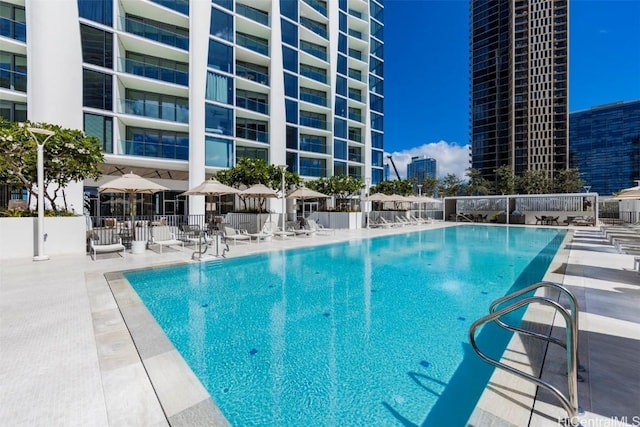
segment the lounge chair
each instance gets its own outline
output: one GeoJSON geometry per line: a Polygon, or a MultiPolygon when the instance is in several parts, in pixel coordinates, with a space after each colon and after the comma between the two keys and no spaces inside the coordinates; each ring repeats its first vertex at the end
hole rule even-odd
{"type": "Polygon", "coordinates": [[[224,226],[223,229],[225,239],[233,241],[235,246],[238,241],[243,241],[249,243],[251,242],[251,237],[246,230],[238,230],[228,226],[224,226]]]}
{"type": "Polygon", "coordinates": [[[122,252],[122,258],[126,257],[125,256],[125,248],[120,237],[115,238],[109,242],[101,242],[99,236],[94,233],[90,238],[90,244],[89,242],[90,251],[90,255],[93,261],[95,261],[98,253],[118,252],[122,252]]]}
{"type": "Polygon", "coordinates": [[[170,230],[169,226],[163,225],[151,227],[151,244],[159,245],[160,249],[160,254],[162,254],[162,250],[163,246],[178,245],[184,246],[184,241],[176,239],[175,234],[170,230]]]}
{"type": "Polygon", "coordinates": [[[312,231],[313,229],[318,234],[326,234],[330,233],[334,234],[335,230],[330,228],[326,228],[320,224],[316,223],[316,221],[311,219],[306,219],[307,223],[312,231]]]}
{"type": "Polygon", "coordinates": [[[307,220],[299,222],[289,222],[288,225],[287,231],[293,232],[297,236],[310,236],[316,233],[317,229],[318,228],[312,227],[309,225],[307,220]]]}
{"type": "Polygon", "coordinates": [[[274,235],[274,230],[277,230],[277,226],[272,222],[268,221],[264,223],[264,224],[261,230],[257,233],[251,233],[247,234],[252,238],[255,238],[258,242],[258,244],[260,240],[267,240],[271,239],[274,235]]]}
{"type": "Polygon", "coordinates": [[[389,222],[383,217],[379,217],[377,221],[373,222],[370,223],[369,227],[372,228],[389,228],[393,226],[394,226],[394,224],[389,222]]]}

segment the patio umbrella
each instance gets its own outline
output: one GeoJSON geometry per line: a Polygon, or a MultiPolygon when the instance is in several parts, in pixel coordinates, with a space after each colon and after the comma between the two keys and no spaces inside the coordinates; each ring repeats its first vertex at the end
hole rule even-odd
{"type": "Polygon", "coordinates": [[[629,200],[636,199],[640,199],[640,186],[636,186],[638,187],[634,187],[621,190],[621,191],[613,198],[622,200],[625,199],[629,200]]]}
{"type": "MultiPolygon", "coordinates": [[[[259,201],[258,205],[259,207],[259,214],[261,214],[261,199],[270,198],[278,198],[278,195],[276,191],[268,187],[263,184],[256,184],[238,193],[240,195],[244,197],[248,197],[257,198],[259,201]]],[[[260,220],[260,225],[259,229],[263,228],[262,227],[261,218],[260,220]]]]}
{"type": "Polygon", "coordinates": [[[223,184],[216,180],[212,178],[213,179],[206,180],[197,186],[190,189],[180,194],[183,195],[201,195],[208,196],[209,200],[209,204],[213,202],[213,197],[218,195],[218,201],[221,195],[234,194],[240,193],[240,190],[223,184]]]}
{"type": "Polygon", "coordinates": [[[125,193],[129,195],[130,205],[130,212],[132,224],[132,235],[134,241],[135,239],[135,228],[133,222],[133,214],[135,207],[135,194],[154,194],[157,192],[170,190],[169,189],[161,185],[132,173],[128,173],[112,180],[98,187],[98,191],[101,193],[125,193]]]}
{"type": "Polygon", "coordinates": [[[329,198],[330,196],[316,191],[303,186],[295,190],[285,197],[291,199],[299,199],[303,201],[303,208],[302,215],[304,219],[305,213],[304,201],[308,199],[329,198]]]}

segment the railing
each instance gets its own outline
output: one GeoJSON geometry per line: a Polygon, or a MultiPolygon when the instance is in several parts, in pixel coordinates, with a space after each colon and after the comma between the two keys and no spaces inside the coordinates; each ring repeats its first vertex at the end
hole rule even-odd
{"type": "Polygon", "coordinates": [[[322,25],[310,19],[305,17],[300,17],[300,24],[314,33],[326,39],[327,37],[327,30],[325,25],[322,25]]]}
{"type": "Polygon", "coordinates": [[[23,72],[1,69],[0,72],[0,87],[17,91],[23,92],[27,92],[27,73],[23,72]]]}
{"type": "Polygon", "coordinates": [[[236,96],[236,106],[242,108],[257,112],[264,114],[268,114],[269,110],[269,106],[267,102],[262,100],[253,99],[239,96],[236,96]]]}
{"type": "Polygon", "coordinates": [[[269,133],[265,131],[260,131],[254,128],[248,126],[236,125],[236,137],[251,140],[265,143],[269,143],[269,133]]]}
{"type": "Polygon", "coordinates": [[[575,426],[581,425],[577,417],[581,412],[578,402],[577,386],[579,365],[577,360],[578,344],[578,305],[575,297],[568,289],[556,283],[548,282],[539,282],[494,301],[491,305],[489,314],[475,321],[469,329],[469,340],[472,347],[479,357],[489,364],[513,374],[548,390],[558,399],[568,415],[566,422],[570,425],[575,426]],[[568,398],[553,385],[534,376],[499,361],[493,359],[482,352],[478,347],[476,340],[476,331],[482,326],[493,321],[499,326],[511,331],[531,337],[541,339],[562,346],[566,351],[568,398]],[[533,303],[542,304],[552,307],[565,319],[565,338],[564,342],[553,337],[505,324],[500,318],[520,308],[527,306],[533,303]],[[527,297],[513,302],[513,300],[537,289],[545,287],[555,289],[569,298],[570,306],[570,312],[557,302],[546,297],[538,296],[527,297]],[[507,302],[511,302],[505,308],[497,309],[500,305],[507,302]]]}
{"type": "Polygon", "coordinates": [[[317,0],[304,0],[304,2],[308,4],[310,6],[315,10],[322,14],[322,15],[326,17],[327,15],[326,3],[325,2],[321,2],[317,0]]]}
{"type": "Polygon", "coordinates": [[[188,1],[182,0],[150,0],[155,3],[156,3],[185,15],[189,15],[189,5],[188,1]]]}
{"type": "Polygon", "coordinates": [[[317,105],[324,106],[326,107],[328,103],[327,98],[301,91],[300,94],[300,100],[312,103],[317,105]]]}
{"type": "Polygon", "coordinates": [[[121,58],[119,62],[119,71],[148,78],[176,84],[184,86],[188,86],[189,77],[187,72],[160,66],[148,64],[140,61],[121,58]]]}
{"type": "Polygon", "coordinates": [[[135,140],[120,140],[119,153],[122,154],[136,156],[150,157],[166,159],[188,160],[189,156],[188,146],[181,145],[161,144],[163,143],[135,140]]]}
{"type": "Polygon", "coordinates": [[[318,118],[301,115],[300,116],[300,125],[319,129],[326,130],[328,125],[326,120],[323,120],[318,118]]]}
{"type": "Polygon", "coordinates": [[[267,56],[269,51],[268,41],[249,35],[241,33],[236,33],[236,41],[237,45],[241,46],[253,51],[261,54],[267,56]]]}
{"type": "Polygon", "coordinates": [[[183,123],[188,123],[189,118],[188,109],[188,105],[177,104],[146,100],[135,100],[125,99],[121,101],[120,113],[122,113],[147,117],[183,123]]]}
{"type": "Polygon", "coordinates": [[[269,17],[268,13],[251,7],[241,3],[236,3],[236,12],[240,15],[266,26],[269,26],[269,17]]]}
{"type": "Polygon", "coordinates": [[[243,78],[257,82],[264,85],[269,85],[269,77],[268,75],[250,68],[244,66],[236,63],[236,75],[243,78]]]}
{"type": "Polygon", "coordinates": [[[327,59],[327,51],[322,46],[318,46],[305,41],[301,39],[300,45],[300,49],[305,52],[321,60],[326,61],[327,59]]]}
{"type": "Polygon", "coordinates": [[[188,51],[189,45],[189,37],[170,31],[158,27],[147,23],[124,17],[120,17],[120,29],[147,39],[155,41],[188,51]]]}
{"type": "Polygon", "coordinates": [[[326,73],[323,73],[308,69],[301,66],[300,69],[300,74],[307,77],[322,83],[327,83],[327,77],[326,73]]]}
{"type": "Polygon", "coordinates": [[[8,18],[4,17],[0,17],[0,36],[5,37],[23,42],[26,42],[26,23],[18,21],[8,18]]]}

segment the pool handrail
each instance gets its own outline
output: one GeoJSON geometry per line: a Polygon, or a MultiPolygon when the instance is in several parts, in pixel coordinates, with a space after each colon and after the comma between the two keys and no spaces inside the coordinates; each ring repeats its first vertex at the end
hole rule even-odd
{"type": "Polygon", "coordinates": [[[471,346],[478,356],[486,362],[498,368],[502,369],[548,390],[558,399],[568,415],[567,421],[569,425],[576,426],[581,425],[577,417],[581,411],[578,404],[577,383],[577,351],[574,345],[574,336],[577,332],[574,326],[571,314],[557,302],[545,297],[533,296],[517,301],[499,310],[482,317],[474,322],[469,329],[469,339],[471,346]],[[568,398],[554,386],[539,378],[493,359],[482,352],[477,345],[475,337],[478,328],[522,307],[534,303],[538,303],[553,307],[561,314],[565,321],[567,370],[567,378],[569,394],[568,398]]]}

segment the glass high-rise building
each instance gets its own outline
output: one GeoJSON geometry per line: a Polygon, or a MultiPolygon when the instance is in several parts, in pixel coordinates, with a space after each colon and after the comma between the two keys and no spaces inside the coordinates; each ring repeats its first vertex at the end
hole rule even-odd
{"type": "Polygon", "coordinates": [[[471,0],[470,5],[470,136],[472,167],[479,170],[482,176],[492,182],[496,182],[495,169],[506,164],[518,175],[528,170],[543,170],[551,179],[556,171],[568,168],[568,42],[569,6],[567,0],[471,0]]]}
{"type": "Polygon", "coordinates": [[[416,185],[422,183],[428,177],[432,178],[436,178],[437,172],[437,162],[435,159],[424,156],[425,157],[421,157],[412,157],[411,162],[407,166],[407,179],[411,180],[411,179],[415,180],[416,185]]]}
{"type": "MultiPolygon", "coordinates": [[[[178,194],[220,169],[233,167],[240,158],[257,158],[276,165],[284,165],[307,179],[337,175],[350,175],[375,184],[383,180],[384,126],[384,9],[382,0],[279,0],[267,1],[239,0],[190,1],[181,0],[16,0],[0,2],[0,55],[3,65],[0,112],[8,120],[46,122],[83,130],[99,138],[105,151],[104,180],[128,170],[159,179],[178,194]]],[[[162,201],[158,213],[172,213],[178,200],[165,212],[162,201]]],[[[82,205],[82,187],[77,193],[76,207],[82,205]]],[[[85,181],[85,188],[99,185],[85,181]]],[[[189,211],[197,214],[204,206],[189,211]]]]}
{"type": "Polygon", "coordinates": [[[586,185],[591,186],[590,191],[607,196],[626,188],[637,186],[636,180],[640,180],[640,100],[631,102],[621,102],[594,107],[590,109],[571,113],[569,123],[570,147],[570,164],[572,168],[578,168],[586,185]]]}

